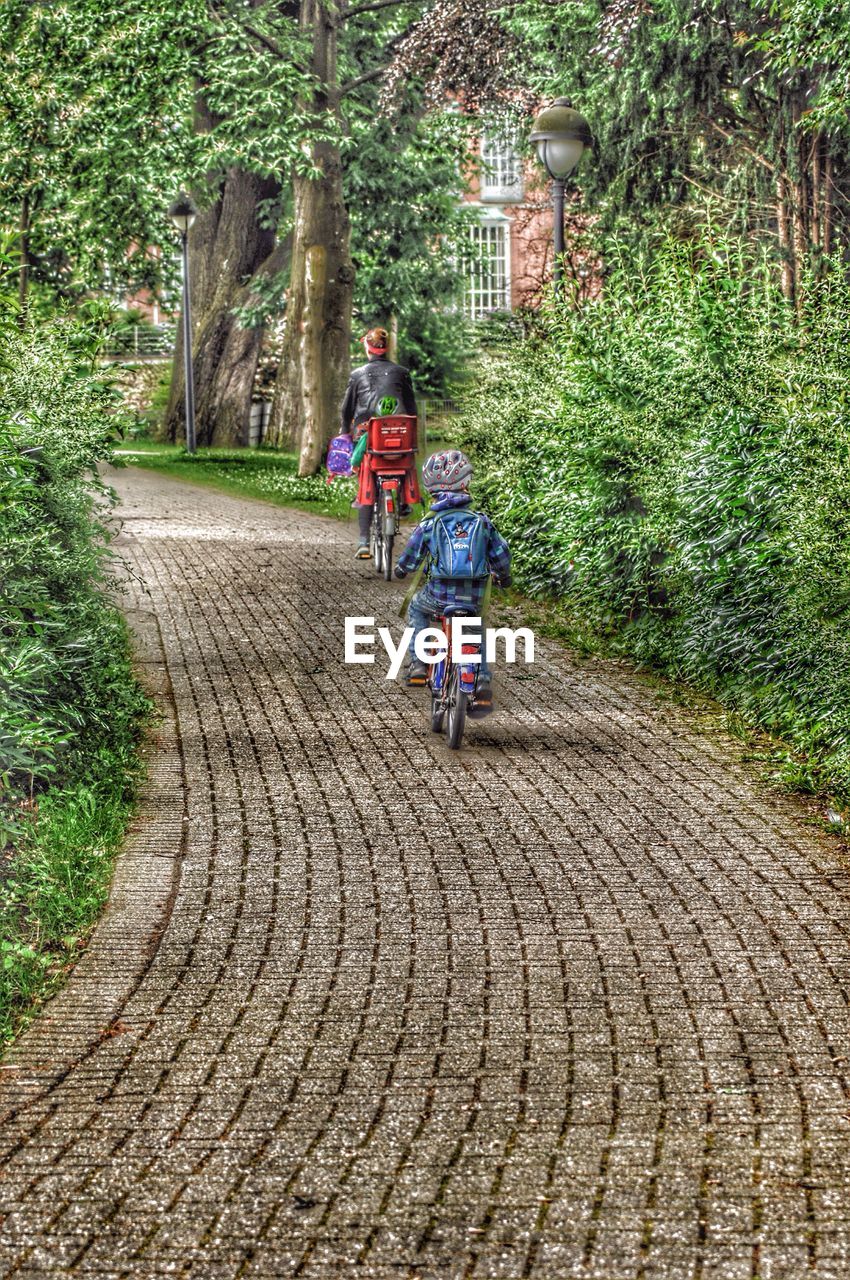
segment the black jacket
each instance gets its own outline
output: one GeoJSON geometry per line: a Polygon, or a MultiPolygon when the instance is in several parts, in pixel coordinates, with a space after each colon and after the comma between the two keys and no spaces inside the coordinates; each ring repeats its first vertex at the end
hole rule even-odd
{"type": "Polygon", "coordinates": [[[349,433],[355,427],[375,416],[381,416],[381,401],[387,397],[398,401],[397,413],[416,415],[416,403],[411,378],[408,370],[383,356],[370,358],[367,363],[352,371],[344,400],[341,407],[341,428],[343,433],[349,433]]]}

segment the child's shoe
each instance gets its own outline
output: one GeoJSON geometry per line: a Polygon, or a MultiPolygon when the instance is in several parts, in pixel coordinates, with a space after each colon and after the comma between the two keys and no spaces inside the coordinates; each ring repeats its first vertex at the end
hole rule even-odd
{"type": "Polygon", "coordinates": [[[355,558],[359,560],[371,559],[371,553],[370,546],[368,541],[360,542],[355,553],[355,558]]]}
{"type": "Polygon", "coordinates": [[[492,686],[491,681],[479,680],[472,702],[467,713],[471,719],[482,719],[493,712],[492,686]]]}
{"type": "Polygon", "coordinates": [[[414,658],[408,666],[406,682],[408,686],[423,686],[427,683],[428,675],[428,668],[426,664],[414,658]]]}

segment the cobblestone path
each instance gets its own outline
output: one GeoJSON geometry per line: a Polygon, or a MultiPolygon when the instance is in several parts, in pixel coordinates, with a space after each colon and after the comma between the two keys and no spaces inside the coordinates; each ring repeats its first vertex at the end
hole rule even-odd
{"type": "Polygon", "coordinates": [[[501,674],[500,713],[469,732],[468,749],[454,755],[427,727],[423,694],[384,682],[379,667],[342,667],[342,616],[353,613],[392,621],[400,592],[351,559],[353,532],[344,526],[131,471],[122,475],[124,547],[140,577],[130,600],[140,651],[166,709],[147,800],[119,868],[111,908],[71,982],[25,1037],[2,1073],[0,1274],[17,1277],[487,1277],[795,1279],[850,1276],[850,893],[842,847],[799,823],[793,808],[763,794],[729,750],[692,734],[684,717],[611,666],[579,666],[549,646],[532,679],[522,667],[501,674]]]}

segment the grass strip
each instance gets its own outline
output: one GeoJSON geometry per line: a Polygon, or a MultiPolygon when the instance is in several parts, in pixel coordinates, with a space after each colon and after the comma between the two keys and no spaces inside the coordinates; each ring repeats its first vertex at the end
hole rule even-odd
{"type": "MultiPolygon", "coordinates": [[[[269,449],[199,449],[195,455],[188,455],[182,447],[145,441],[139,441],[118,452],[126,464],[140,466],[185,481],[219,489],[237,496],[249,497],[338,519],[354,519],[354,511],[351,504],[356,495],[355,479],[338,479],[328,485],[323,473],[310,477],[298,477],[298,454],[269,449]]],[[[427,452],[420,449],[418,456],[420,466],[428,454],[453,446],[449,439],[433,439],[428,442],[427,452]]]]}
{"type": "Polygon", "coordinates": [[[298,477],[298,455],[268,450],[200,449],[191,457],[181,448],[168,445],[151,445],[149,452],[134,444],[134,453],[124,455],[124,460],[131,465],[143,467],[188,482],[216,488],[237,496],[249,497],[338,519],[353,518],[352,502],[357,492],[354,479],[343,479],[327,484],[323,475],[298,477]]]}
{"type": "Polygon", "coordinates": [[[139,711],[135,719],[117,716],[117,728],[83,764],[79,756],[62,785],[39,792],[21,822],[22,832],[0,857],[0,1054],[4,1051],[61,984],[84,949],[106,903],[116,859],[137,798],[142,772],[138,749],[142,716],[150,713],[150,704],[140,693],[128,661],[123,677],[139,711]]]}

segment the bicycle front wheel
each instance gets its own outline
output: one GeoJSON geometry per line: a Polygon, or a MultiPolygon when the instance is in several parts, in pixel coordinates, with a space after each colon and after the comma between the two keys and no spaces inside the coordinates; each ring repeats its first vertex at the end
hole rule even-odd
{"type": "Polygon", "coordinates": [[[465,727],[467,707],[467,695],[460,687],[460,677],[459,668],[455,667],[452,672],[448,691],[446,715],[446,734],[448,746],[452,749],[459,749],[462,742],[465,727]]]}

